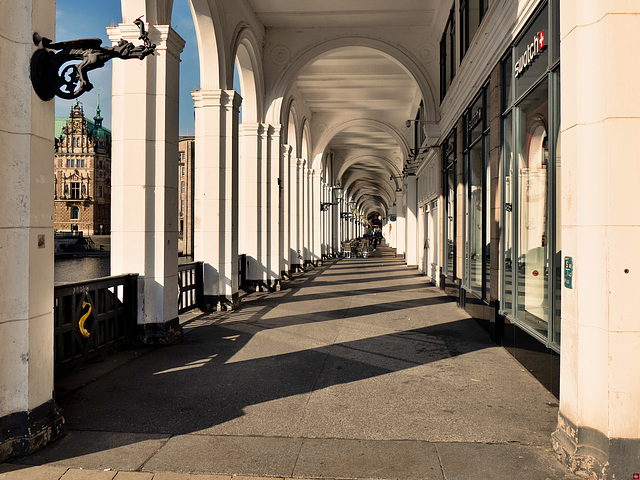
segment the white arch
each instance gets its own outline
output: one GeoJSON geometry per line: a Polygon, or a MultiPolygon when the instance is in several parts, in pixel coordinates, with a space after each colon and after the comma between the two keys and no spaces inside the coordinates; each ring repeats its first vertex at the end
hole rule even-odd
{"type": "Polygon", "coordinates": [[[374,163],[381,166],[387,170],[391,175],[396,176],[400,175],[401,171],[400,168],[387,158],[375,155],[360,155],[362,156],[351,157],[346,160],[342,165],[338,171],[337,178],[341,178],[348,169],[352,166],[359,163],[363,163],[367,159],[373,160],[374,163]]]}
{"type": "MultiPolygon", "coordinates": [[[[356,193],[362,190],[362,191],[366,192],[373,186],[379,187],[375,194],[380,194],[388,203],[388,205],[392,205],[395,200],[395,192],[392,190],[391,185],[385,182],[381,182],[364,181],[358,178],[353,178],[347,180],[343,186],[346,197],[351,196],[356,197],[356,193]]],[[[358,198],[368,195],[367,193],[358,194],[358,198]]]]}
{"type": "Polygon", "coordinates": [[[224,17],[219,13],[220,8],[215,0],[189,0],[192,15],[194,22],[197,41],[200,67],[200,87],[202,91],[228,89],[226,66],[227,64],[223,38],[224,27],[220,19],[224,17]],[[210,3],[216,11],[211,10],[210,3]]]}
{"type": "MultiPolygon", "coordinates": [[[[242,104],[242,114],[243,122],[258,123],[262,121],[263,117],[264,93],[264,82],[260,49],[257,48],[258,43],[256,38],[251,29],[244,24],[239,24],[234,35],[234,44],[231,58],[236,62],[242,90],[243,103],[242,104]]],[[[227,78],[227,84],[233,84],[233,78],[227,78]]],[[[227,70],[233,75],[233,69],[231,65],[227,70]]]]}
{"type": "Polygon", "coordinates": [[[312,156],[311,158],[310,138],[311,140],[310,132],[309,123],[306,117],[302,121],[302,128],[301,133],[302,137],[301,142],[301,149],[300,156],[306,160],[307,164],[311,169],[311,164],[312,156]]]}
{"type": "Polygon", "coordinates": [[[349,36],[331,39],[311,45],[301,51],[297,55],[281,73],[267,101],[266,108],[268,122],[277,123],[282,120],[282,99],[286,97],[301,68],[320,55],[337,48],[353,46],[369,47],[385,55],[398,64],[416,81],[425,105],[427,121],[435,121],[437,116],[437,104],[435,94],[435,85],[424,66],[412,56],[400,50],[396,46],[378,39],[363,37],[353,37],[349,36]]]}
{"type": "MultiPolygon", "coordinates": [[[[388,123],[374,119],[365,119],[354,119],[335,125],[324,133],[317,143],[314,149],[314,154],[318,155],[323,153],[330,142],[336,135],[343,131],[353,127],[365,127],[376,128],[389,134],[396,141],[402,152],[403,158],[409,157],[409,146],[405,138],[396,127],[388,123]]],[[[320,165],[316,165],[314,160],[314,169],[320,167],[320,165]]]]}
{"type": "Polygon", "coordinates": [[[294,98],[289,103],[289,107],[287,110],[286,121],[283,125],[287,125],[285,142],[292,147],[292,156],[298,159],[300,154],[299,149],[299,144],[298,140],[299,136],[299,125],[297,117],[297,113],[294,98]]]}

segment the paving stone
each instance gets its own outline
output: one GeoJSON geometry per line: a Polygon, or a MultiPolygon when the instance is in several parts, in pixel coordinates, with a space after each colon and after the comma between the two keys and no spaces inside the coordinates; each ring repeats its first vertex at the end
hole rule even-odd
{"type": "Polygon", "coordinates": [[[164,447],[145,464],[144,471],[172,471],[185,473],[232,474],[262,476],[279,476],[292,474],[302,439],[195,435],[182,435],[171,438],[164,447]]]}
{"type": "Polygon", "coordinates": [[[232,479],[231,475],[220,475],[198,474],[177,473],[171,472],[156,472],[153,477],[153,480],[230,480],[232,479]]]}
{"type": "Polygon", "coordinates": [[[96,470],[88,469],[69,469],[63,476],[60,480],[113,480],[117,472],[115,471],[96,470]]]}
{"type": "Polygon", "coordinates": [[[31,466],[3,463],[5,464],[0,464],[0,480],[59,480],[67,470],[67,467],[42,466],[31,466]]]}
{"type": "Polygon", "coordinates": [[[467,480],[471,478],[498,480],[514,480],[514,472],[517,472],[517,478],[543,480],[577,480],[581,478],[570,474],[566,470],[554,457],[550,447],[527,445],[464,443],[442,443],[436,445],[441,461],[446,480],[467,480]]]}
{"type": "Polygon", "coordinates": [[[153,480],[153,473],[141,472],[118,472],[113,480],[153,480]]]}
{"type": "Polygon", "coordinates": [[[86,468],[98,470],[103,470],[109,468],[113,470],[136,471],[167,441],[168,436],[143,434],[85,431],[70,431],[67,435],[39,451],[27,457],[22,458],[21,462],[27,464],[49,464],[74,468],[86,468]]]}
{"type": "Polygon", "coordinates": [[[406,441],[371,441],[328,439],[305,439],[294,472],[294,477],[371,478],[375,479],[398,478],[405,480],[442,480],[443,478],[435,446],[431,443],[406,441]]]}

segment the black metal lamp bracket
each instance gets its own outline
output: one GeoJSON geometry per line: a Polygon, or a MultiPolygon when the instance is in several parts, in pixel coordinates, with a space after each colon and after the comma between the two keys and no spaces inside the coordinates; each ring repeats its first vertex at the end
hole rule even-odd
{"type": "Polygon", "coordinates": [[[74,99],[93,88],[86,72],[103,67],[111,58],[132,59],[138,59],[142,60],[147,56],[154,53],[156,45],[151,43],[141,17],[133,22],[141,30],[139,39],[143,40],[143,45],[137,46],[130,42],[121,39],[115,47],[101,47],[102,40],[98,38],[80,39],[54,43],[50,39],[41,36],[36,32],[33,36],[34,44],[42,47],[35,51],[31,60],[31,79],[34,90],[41,99],[45,101],[51,100],[55,96],[65,99],[74,99]]]}

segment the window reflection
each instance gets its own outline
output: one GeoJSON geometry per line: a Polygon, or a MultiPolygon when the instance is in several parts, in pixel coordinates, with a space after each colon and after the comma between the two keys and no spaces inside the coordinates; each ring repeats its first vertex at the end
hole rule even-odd
{"type": "Polygon", "coordinates": [[[523,127],[518,134],[518,249],[517,266],[518,286],[517,315],[519,319],[546,336],[548,327],[548,295],[547,290],[549,270],[548,231],[548,161],[549,157],[548,142],[548,96],[546,81],[534,90],[519,107],[520,123],[523,127]]]}

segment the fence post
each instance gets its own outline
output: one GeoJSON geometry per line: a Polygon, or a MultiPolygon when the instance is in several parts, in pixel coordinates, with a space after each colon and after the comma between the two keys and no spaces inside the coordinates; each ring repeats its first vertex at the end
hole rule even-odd
{"type": "Polygon", "coordinates": [[[204,311],[205,307],[204,302],[204,262],[198,262],[195,270],[196,274],[196,305],[199,309],[204,311]]]}
{"type": "Polygon", "coordinates": [[[127,337],[133,344],[137,343],[138,328],[137,325],[137,307],[138,297],[137,293],[138,283],[138,274],[128,274],[125,282],[123,303],[126,305],[127,315],[127,337]]]}

